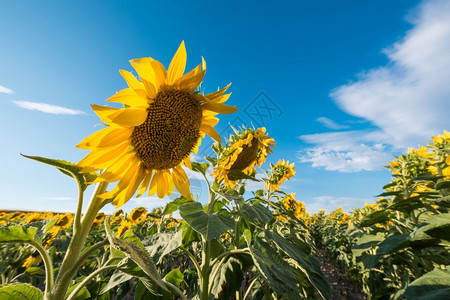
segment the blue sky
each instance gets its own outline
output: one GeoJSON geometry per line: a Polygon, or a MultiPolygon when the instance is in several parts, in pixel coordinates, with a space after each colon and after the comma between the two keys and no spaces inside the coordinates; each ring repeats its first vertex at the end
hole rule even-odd
{"type": "MultiPolygon", "coordinates": [[[[167,66],[181,41],[185,41],[188,54],[188,69],[196,66],[204,56],[209,68],[202,86],[207,94],[231,82],[232,95],[228,103],[241,109],[236,114],[222,117],[216,128],[220,133],[228,134],[228,123],[263,125],[278,144],[268,161],[275,163],[282,158],[296,163],[297,177],[283,185],[287,192],[294,192],[312,213],[322,208],[329,210],[342,206],[347,210],[375,200],[383,185],[390,181],[390,174],[382,167],[395,155],[429,141],[429,137],[450,129],[448,114],[450,110],[450,3],[442,0],[422,1],[391,0],[355,1],[291,1],[276,6],[273,1],[168,1],[151,3],[147,1],[94,1],[60,2],[5,1],[0,4],[0,139],[0,183],[2,195],[0,208],[61,211],[75,210],[76,187],[73,182],[54,169],[23,158],[18,153],[63,159],[76,162],[88,153],[73,146],[98,129],[93,127],[100,122],[91,109],[89,104],[106,104],[105,99],[127,86],[118,69],[132,70],[129,59],[151,56],[167,66]]],[[[125,208],[142,205],[150,208],[164,203],[154,197],[130,201],[125,208]]],[[[193,184],[202,195],[206,193],[194,175],[193,184]]],[[[209,151],[204,146],[198,155],[209,151]]]]}

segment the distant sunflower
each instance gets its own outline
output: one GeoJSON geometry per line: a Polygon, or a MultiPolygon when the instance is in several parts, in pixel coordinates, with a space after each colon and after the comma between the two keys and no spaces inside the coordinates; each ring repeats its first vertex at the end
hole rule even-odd
{"type": "Polygon", "coordinates": [[[294,163],[290,164],[289,166],[289,161],[285,162],[284,160],[279,160],[277,164],[275,165],[271,165],[271,169],[269,173],[269,176],[268,181],[265,186],[266,189],[270,188],[272,190],[276,190],[280,189],[280,185],[287,180],[290,180],[295,174],[295,170],[294,163]]]}
{"type": "Polygon", "coordinates": [[[248,175],[255,173],[255,169],[265,162],[267,155],[274,151],[269,147],[274,147],[276,143],[274,139],[265,134],[266,129],[264,128],[253,129],[249,128],[245,128],[240,132],[236,131],[236,134],[231,136],[228,142],[228,144],[221,148],[218,155],[218,164],[212,175],[220,182],[224,181],[226,186],[231,187],[236,183],[232,176],[233,170],[240,171],[248,175]]]}
{"type": "Polygon", "coordinates": [[[183,41],[171,62],[167,71],[161,63],[151,58],[134,59],[130,61],[139,76],[138,80],[129,72],[121,70],[121,74],[128,84],[129,88],[123,89],[107,100],[124,104],[125,108],[116,108],[104,106],[92,105],[94,110],[107,127],[87,137],[77,147],[92,151],[78,163],[85,171],[104,170],[94,182],[119,182],[114,189],[100,196],[107,199],[115,197],[112,202],[118,207],[126,203],[139,188],[139,197],[149,189],[149,195],[157,194],[161,198],[172,193],[175,187],[185,198],[191,198],[189,180],[182,166],[191,167],[190,158],[191,152],[196,153],[202,138],[207,134],[219,142],[221,137],[213,128],[220,120],[214,116],[219,113],[228,114],[234,112],[238,109],[222,104],[229,99],[230,94],[224,94],[229,86],[210,94],[202,95],[195,91],[202,81],[206,71],[205,61],[189,72],[183,75],[186,63],[186,49],[183,41]]]}

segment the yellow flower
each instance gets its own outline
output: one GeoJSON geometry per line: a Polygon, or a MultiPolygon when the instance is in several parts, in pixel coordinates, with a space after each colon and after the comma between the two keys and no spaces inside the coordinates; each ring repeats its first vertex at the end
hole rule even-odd
{"type": "Polygon", "coordinates": [[[41,262],[42,260],[42,258],[40,254],[37,254],[37,256],[34,256],[32,255],[27,258],[22,265],[22,267],[28,268],[41,262]]]}
{"type": "Polygon", "coordinates": [[[291,193],[291,194],[285,197],[282,201],[283,204],[286,210],[290,211],[294,211],[296,209],[297,205],[297,203],[295,199],[295,193],[291,193]]]}
{"type": "Polygon", "coordinates": [[[137,224],[144,220],[146,217],[147,210],[143,207],[138,207],[140,208],[135,208],[128,217],[128,219],[131,223],[136,224],[137,224]]]}
{"type": "Polygon", "coordinates": [[[121,103],[126,107],[121,108],[93,105],[94,110],[107,127],[87,137],[77,147],[92,151],[78,163],[85,172],[105,169],[94,182],[118,182],[116,188],[100,196],[105,199],[114,198],[112,203],[119,207],[128,201],[139,188],[138,198],[148,190],[150,195],[156,194],[161,198],[172,193],[175,187],[185,198],[191,198],[189,181],[182,164],[190,167],[190,152],[196,153],[202,138],[207,134],[217,141],[221,140],[219,135],[213,128],[220,120],[214,116],[219,113],[230,114],[238,109],[222,104],[229,99],[230,94],[224,94],[229,86],[210,94],[202,95],[195,91],[202,81],[206,71],[205,61],[189,72],[183,75],[186,63],[186,49],[183,41],[171,62],[167,72],[161,63],[151,58],[134,59],[130,61],[140,79],[136,79],[130,72],[120,70],[129,87],[118,92],[106,101],[121,103]]]}
{"type": "Polygon", "coordinates": [[[289,166],[289,161],[285,162],[284,160],[279,160],[277,164],[274,167],[272,164],[272,168],[270,172],[269,179],[268,177],[269,183],[267,184],[266,182],[265,188],[267,189],[276,190],[280,189],[280,185],[287,180],[290,180],[295,174],[295,170],[294,163],[290,164],[289,166]]]}
{"type": "Polygon", "coordinates": [[[175,224],[174,220],[172,220],[166,225],[166,229],[170,229],[174,227],[175,224]]]}
{"type": "Polygon", "coordinates": [[[445,130],[443,131],[443,135],[439,135],[435,137],[431,137],[435,145],[443,144],[444,142],[445,141],[450,142],[450,132],[449,132],[445,130]]]}
{"type": "Polygon", "coordinates": [[[275,146],[275,140],[265,134],[266,128],[255,129],[245,128],[240,132],[236,131],[236,134],[231,136],[228,144],[223,147],[218,155],[218,165],[212,174],[220,182],[224,181],[225,185],[232,188],[237,181],[229,177],[230,173],[234,170],[240,171],[248,175],[256,173],[256,167],[261,165],[266,159],[267,155],[273,151],[270,147],[275,146]]]}
{"type": "Polygon", "coordinates": [[[113,218],[119,218],[124,213],[122,209],[117,210],[115,213],[114,211],[113,218]]]}
{"type": "Polygon", "coordinates": [[[412,148],[408,148],[408,154],[414,154],[420,157],[427,158],[431,158],[431,154],[426,152],[429,150],[428,148],[423,146],[419,146],[419,148],[420,149],[416,150],[412,148]]]}
{"type": "Polygon", "coordinates": [[[117,238],[120,238],[125,232],[131,228],[132,224],[132,223],[126,220],[122,219],[116,235],[117,238]]]}

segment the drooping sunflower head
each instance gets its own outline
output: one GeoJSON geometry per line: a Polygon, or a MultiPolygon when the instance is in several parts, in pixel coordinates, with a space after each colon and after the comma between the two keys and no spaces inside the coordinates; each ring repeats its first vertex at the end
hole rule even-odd
{"type": "Polygon", "coordinates": [[[240,132],[236,130],[234,135],[231,135],[226,145],[219,148],[218,155],[217,166],[212,175],[216,177],[217,181],[221,182],[223,181],[226,186],[233,187],[236,182],[231,176],[234,170],[242,172],[248,175],[256,173],[256,167],[259,167],[266,159],[267,155],[274,151],[270,148],[275,146],[275,140],[271,138],[265,133],[266,129],[264,128],[253,129],[249,128],[243,128],[240,132]]]}
{"type": "Polygon", "coordinates": [[[230,85],[213,93],[203,95],[195,91],[202,81],[206,71],[205,60],[191,71],[183,75],[186,63],[186,49],[183,41],[171,62],[167,71],[161,63],[151,58],[134,59],[130,61],[138,75],[138,79],[129,72],[120,70],[129,87],[118,92],[106,101],[124,104],[124,108],[93,105],[94,110],[107,127],[91,135],[81,142],[77,147],[92,151],[78,164],[84,167],[84,171],[104,170],[94,182],[118,182],[116,188],[100,196],[106,199],[113,198],[113,203],[118,207],[124,205],[139,189],[138,198],[148,190],[150,196],[156,193],[161,198],[172,193],[175,187],[185,198],[191,198],[189,180],[182,166],[191,167],[190,158],[191,153],[196,153],[202,138],[207,134],[219,142],[221,138],[213,128],[220,120],[215,116],[219,113],[227,114],[235,112],[236,108],[223,104],[231,94],[224,94],[230,85]]]}
{"type": "Polygon", "coordinates": [[[133,224],[137,224],[144,220],[146,217],[147,210],[143,207],[139,207],[134,209],[133,210],[128,216],[128,220],[133,224]]]}
{"type": "Polygon", "coordinates": [[[269,174],[265,187],[266,189],[275,190],[276,190],[280,189],[280,185],[287,180],[290,180],[295,174],[295,170],[294,163],[290,164],[289,166],[289,161],[285,162],[284,160],[279,160],[277,164],[275,165],[271,165],[271,171],[270,169],[269,174]]]}

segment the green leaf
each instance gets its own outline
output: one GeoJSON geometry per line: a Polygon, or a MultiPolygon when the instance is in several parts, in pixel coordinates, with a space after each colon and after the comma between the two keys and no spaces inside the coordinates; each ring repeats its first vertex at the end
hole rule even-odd
{"type": "Polygon", "coordinates": [[[228,230],[234,229],[235,225],[235,221],[231,217],[215,213],[211,214],[205,213],[201,204],[197,202],[186,204],[179,207],[181,217],[187,222],[192,229],[204,236],[207,241],[211,240],[219,237],[228,230]]]}
{"type": "Polygon", "coordinates": [[[105,221],[105,230],[109,241],[112,247],[123,252],[139,266],[148,276],[148,277],[164,290],[167,291],[167,289],[160,276],[154,264],[151,256],[137,244],[116,238],[110,227],[109,221],[111,220],[109,216],[105,221]]]}
{"type": "Polygon", "coordinates": [[[256,179],[255,176],[248,175],[239,170],[235,169],[231,169],[230,171],[229,169],[228,177],[230,180],[235,181],[244,179],[248,179],[253,181],[257,181],[259,182],[261,180],[256,179]]]}
{"type": "Polygon", "coordinates": [[[194,230],[183,220],[180,225],[180,232],[182,229],[182,243],[183,247],[189,247],[189,246],[192,242],[201,241],[201,235],[194,230]]]}
{"type": "Polygon", "coordinates": [[[438,269],[437,268],[413,281],[406,289],[404,296],[409,300],[445,300],[449,299],[450,291],[450,266],[446,270],[438,269]]]}
{"type": "Polygon", "coordinates": [[[378,244],[383,240],[385,239],[385,234],[379,232],[375,234],[365,234],[358,238],[356,242],[352,247],[352,251],[353,255],[357,258],[362,255],[362,253],[370,249],[374,246],[378,244]]]}
{"type": "Polygon", "coordinates": [[[410,234],[391,234],[384,240],[379,244],[379,247],[377,251],[377,255],[383,255],[390,254],[397,251],[405,248],[409,246],[410,244],[410,234]]]}
{"type": "Polygon", "coordinates": [[[438,190],[450,188],[450,180],[443,180],[441,181],[437,183],[436,182],[435,189],[438,190]]]}
{"type": "MultiPolygon", "coordinates": [[[[72,298],[75,300],[85,300],[90,298],[91,296],[91,295],[86,287],[87,286],[83,286],[81,290],[72,298]]],[[[74,291],[81,282],[79,282],[73,285],[72,285],[66,293],[66,298],[74,291]]]]}
{"type": "Polygon", "coordinates": [[[443,207],[450,208],[450,196],[446,196],[444,197],[437,198],[435,199],[431,199],[432,204],[438,205],[443,207]]]}
{"type": "Polygon", "coordinates": [[[363,218],[361,222],[361,226],[363,227],[367,227],[377,223],[384,223],[390,220],[389,211],[385,210],[381,210],[383,211],[377,211],[363,218]]]}
{"type": "Polygon", "coordinates": [[[105,293],[111,289],[133,278],[135,276],[128,274],[127,274],[119,270],[116,270],[111,277],[107,284],[105,285],[100,293],[100,295],[105,293]]]}
{"type": "Polygon", "coordinates": [[[10,226],[0,226],[0,243],[9,243],[24,242],[28,242],[33,241],[38,229],[37,227],[31,227],[33,226],[28,227],[23,225],[14,225],[10,226]]]}
{"type": "Polygon", "coordinates": [[[209,162],[211,165],[216,166],[217,164],[217,159],[209,156],[205,156],[205,160],[209,162]]]}
{"type": "Polygon", "coordinates": [[[301,270],[306,276],[311,283],[318,291],[323,298],[328,299],[330,295],[331,288],[327,280],[323,275],[320,269],[320,263],[311,256],[308,257],[303,251],[294,244],[290,242],[276,232],[267,230],[265,232],[267,239],[272,241],[276,243],[280,251],[282,251],[291,258],[295,260],[298,264],[298,266],[301,270]]]}
{"type": "Polygon", "coordinates": [[[269,209],[265,207],[259,203],[254,203],[256,204],[244,204],[241,209],[241,212],[244,218],[249,222],[257,226],[262,227],[263,227],[272,220],[273,216],[269,209]]]}
{"type": "Polygon", "coordinates": [[[215,299],[231,299],[231,296],[236,294],[234,293],[239,290],[244,279],[240,261],[238,259],[231,257],[222,265],[218,274],[213,283],[212,287],[211,292],[215,297],[215,299]]]}
{"type": "Polygon", "coordinates": [[[179,248],[182,244],[182,239],[183,229],[175,233],[159,233],[151,236],[145,241],[150,243],[151,245],[146,247],[147,252],[155,259],[157,263],[160,263],[163,258],[168,254],[173,251],[179,248]]]}
{"type": "Polygon", "coordinates": [[[162,211],[162,215],[167,215],[174,212],[174,211],[178,210],[179,206],[193,201],[194,200],[190,200],[182,196],[179,197],[168,203],[167,204],[165,207],[163,213],[162,211]]]}
{"type": "Polygon", "coordinates": [[[45,271],[41,268],[37,267],[29,267],[24,270],[28,273],[32,274],[33,275],[45,275],[45,271]]]}
{"type": "Polygon", "coordinates": [[[23,156],[30,159],[55,167],[64,174],[75,179],[78,183],[82,191],[85,191],[89,183],[95,180],[98,174],[94,172],[86,173],[81,173],[82,167],[74,163],[63,160],[52,159],[36,156],[31,156],[20,154],[23,156]]]}
{"type": "Polygon", "coordinates": [[[196,171],[201,173],[205,175],[206,174],[206,170],[209,168],[209,164],[205,163],[203,163],[191,162],[193,172],[194,171],[196,171]]]}
{"type": "Polygon", "coordinates": [[[43,299],[43,293],[37,288],[31,285],[27,284],[13,284],[9,285],[0,285],[0,299],[5,300],[16,300],[18,299],[23,300],[39,300],[43,299]]]}
{"type": "Polygon", "coordinates": [[[174,269],[165,275],[165,280],[173,284],[178,287],[179,287],[184,278],[184,276],[182,272],[178,269],[174,269]]]}
{"type": "Polygon", "coordinates": [[[243,203],[245,202],[243,197],[236,191],[232,189],[229,189],[225,190],[214,192],[218,195],[222,197],[231,202],[232,201],[237,201],[241,203],[243,203]]]}
{"type": "Polygon", "coordinates": [[[448,214],[441,214],[432,216],[425,221],[430,224],[420,228],[420,230],[424,231],[425,233],[434,238],[444,239],[445,240],[450,241],[450,214],[446,213],[448,214]]]}
{"type": "Polygon", "coordinates": [[[269,244],[265,242],[259,237],[255,237],[254,247],[250,247],[250,252],[256,267],[261,275],[276,294],[285,296],[288,299],[301,299],[299,295],[299,291],[297,287],[297,282],[296,277],[282,257],[269,244]]]}

